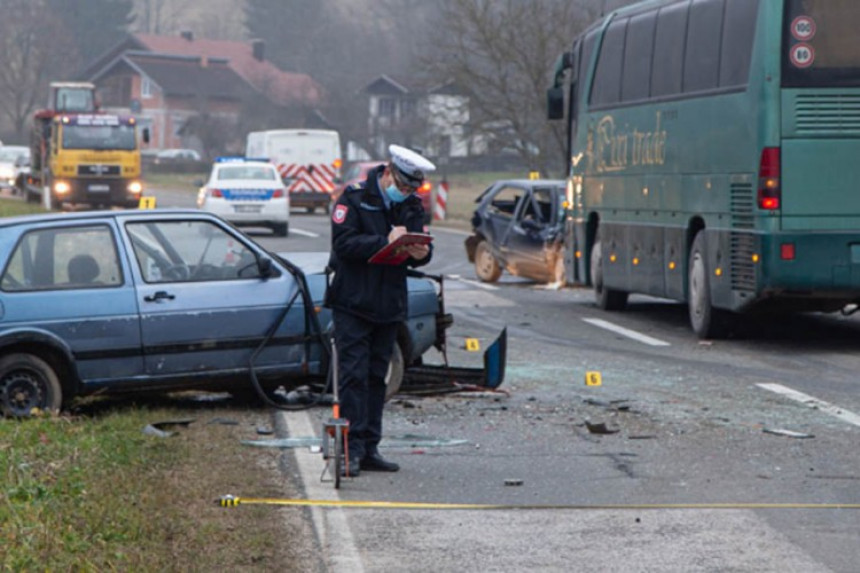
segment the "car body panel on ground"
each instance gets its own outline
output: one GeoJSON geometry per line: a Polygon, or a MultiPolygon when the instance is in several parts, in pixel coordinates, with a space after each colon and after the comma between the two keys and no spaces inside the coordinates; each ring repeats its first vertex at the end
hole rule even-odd
{"type": "Polygon", "coordinates": [[[563,207],[565,182],[558,180],[502,180],[494,183],[476,199],[477,207],[472,218],[473,234],[466,239],[465,245],[469,261],[474,263],[477,277],[486,282],[495,282],[500,276],[503,269],[514,275],[525,277],[541,282],[563,282],[563,207]]]}
{"type": "MultiPolygon", "coordinates": [[[[85,212],[6,218],[0,224],[0,408],[6,415],[28,415],[33,407],[57,409],[75,395],[109,392],[198,388],[251,392],[251,359],[258,378],[266,384],[300,384],[324,381],[328,370],[327,330],[331,322],[330,311],[322,306],[327,278],[320,272],[306,274],[288,260],[270,253],[219,217],[195,210],[153,210],[85,212]]],[[[402,326],[399,340],[407,366],[438,342],[437,325],[441,306],[432,280],[409,279],[410,314],[402,326]]]]}
{"type": "Polygon", "coordinates": [[[285,186],[275,166],[264,160],[249,159],[238,157],[225,157],[216,159],[209,177],[198,192],[197,205],[202,210],[214,213],[238,226],[261,226],[270,228],[276,235],[287,236],[289,231],[290,198],[285,186]]]}

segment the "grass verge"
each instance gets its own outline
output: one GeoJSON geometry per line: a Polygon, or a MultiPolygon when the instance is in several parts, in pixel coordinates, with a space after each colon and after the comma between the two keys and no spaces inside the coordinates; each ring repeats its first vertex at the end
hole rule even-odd
{"type": "Polygon", "coordinates": [[[0,198],[0,217],[11,217],[21,215],[36,213],[42,213],[47,211],[40,205],[20,200],[14,199],[6,199],[0,198]]]}
{"type": "Polygon", "coordinates": [[[313,535],[301,512],[284,512],[263,506],[219,507],[214,500],[227,493],[247,497],[289,497],[295,495],[279,476],[280,451],[242,446],[242,439],[259,439],[257,427],[271,425],[270,413],[254,407],[211,406],[200,408],[189,402],[176,404],[112,403],[75,415],[41,416],[25,420],[0,419],[0,571],[42,570],[211,571],[302,571],[314,569],[313,535]],[[167,428],[175,434],[166,438],[144,434],[143,429],[156,421],[194,419],[192,424],[167,428]]]}

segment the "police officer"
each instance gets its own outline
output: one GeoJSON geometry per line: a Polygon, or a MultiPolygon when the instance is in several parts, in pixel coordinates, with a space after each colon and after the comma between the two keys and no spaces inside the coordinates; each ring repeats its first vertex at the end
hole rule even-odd
{"type": "Polygon", "coordinates": [[[335,336],[339,359],[339,390],[342,415],[349,421],[348,447],[349,451],[348,475],[355,478],[361,470],[396,472],[400,467],[379,454],[378,447],[382,434],[382,417],[386,387],[384,380],[395,342],[397,324],[407,317],[407,268],[428,264],[432,253],[430,245],[407,246],[409,257],[402,265],[370,264],[368,258],[406,232],[423,232],[424,209],[416,192],[423,182],[424,174],[435,170],[433,163],[414,151],[397,145],[390,145],[390,161],[369,171],[366,180],[345,190],[332,211],[332,251],[330,265],[335,273],[328,292],[327,305],[333,309],[335,336]]]}

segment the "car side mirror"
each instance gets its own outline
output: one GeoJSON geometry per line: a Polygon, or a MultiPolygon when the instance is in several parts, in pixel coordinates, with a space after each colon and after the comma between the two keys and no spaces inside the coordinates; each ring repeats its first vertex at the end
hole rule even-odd
{"type": "Polygon", "coordinates": [[[262,256],[257,258],[257,264],[260,275],[263,278],[269,278],[273,273],[272,259],[268,257],[262,256]]]}

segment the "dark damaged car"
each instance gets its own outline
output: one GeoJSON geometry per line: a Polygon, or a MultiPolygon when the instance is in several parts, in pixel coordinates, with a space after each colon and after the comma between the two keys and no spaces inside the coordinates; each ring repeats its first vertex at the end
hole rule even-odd
{"type": "Polygon", "coordinates": [[[477,206],[472,217],[473,234],[466,239],[465,244],[468,260],[474,264],[477,277],[483,282],[496,282],[505,270],[513,275],[532,279],[539,282],[564,284],[563,224],[563,207],[565,183],[559,180],[502,180],[494,183],[476,199],[477,206]]]}
{"type": "MultiPolygon", "coordinates": [[[[35,409],[59,410],[77,396],[101,393],[207,389],[251,394],[257,386],[268,391],[311,383],[325,384],[329,368],[330,312],[322,306],[326,285],[325,273],[306,273],[286,258],[271,253],[214,214],[182,210],[129,210],[36,215],[3,219],[0,226],[0,408],[6,416],[27,416],[35,409]]],[[[441,285],[425,278],[409,278],[409,317],[401,326],[388,377],[389,396],[399,389],[405,371],[434,345],[444,350],[445,328],[452,320],[442,309],[441,285]]]]}

